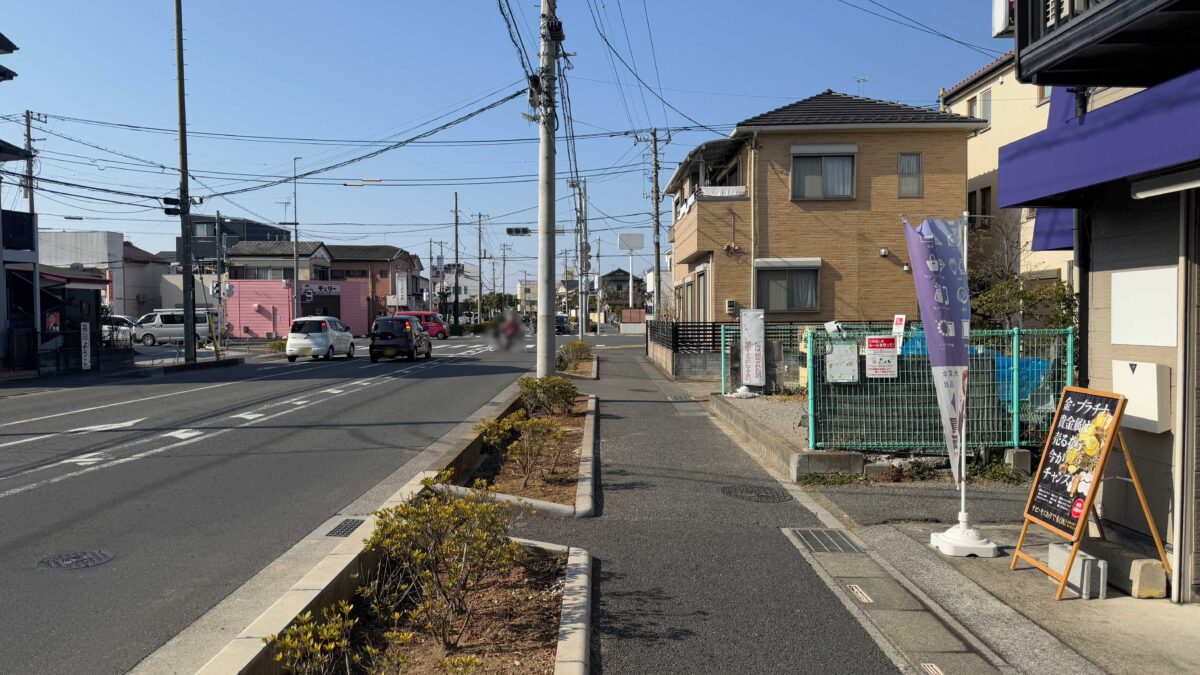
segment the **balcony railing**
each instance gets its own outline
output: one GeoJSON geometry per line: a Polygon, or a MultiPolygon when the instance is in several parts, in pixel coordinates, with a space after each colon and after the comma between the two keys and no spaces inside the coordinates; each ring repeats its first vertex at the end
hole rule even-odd
{"type": "Polygon", "coordinates": [[[1102,4],[1110,4],[1116,0],[1023,0],[1022,4],[1029,9],[1018,14],[1029,18],[1026,26],[1029,43],[1037,42],[1049,34],[1067,27],[1078,17],[1093,8],[1102,4]]]}
{"type": "Polygon", "coordinates": [[[687,214],[695,204],[697,200],[724,199],[734,199],[745,198],[747,194],[746,186],[704,186],[696,189],[687,200],[681,203],[676,210],[675,219],[679,220],[687,214]]]}

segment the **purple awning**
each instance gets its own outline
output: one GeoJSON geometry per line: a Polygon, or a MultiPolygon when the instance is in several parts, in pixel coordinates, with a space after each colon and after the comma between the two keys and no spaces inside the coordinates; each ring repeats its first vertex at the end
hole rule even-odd
{"type": "Polygon", "coordinates": [[[1200,160],[1200,69],[1080,116],[1075,116],[1074,95],[1061,87],[1053,88],[1048,129],[1001,147],[998,181],[998,202],[1001,207],[1034,206],[1069,206],[1077,202],[1074,192],[1092,186],[1200,160]]]}
{"type": "Polygon", "coordinates": [[[1058,208],[1039,208],[1037,211],[1031,247],[1033,251],[1064,250],[1074,249],[1074,228],[1075,210],[1058,208]]]}

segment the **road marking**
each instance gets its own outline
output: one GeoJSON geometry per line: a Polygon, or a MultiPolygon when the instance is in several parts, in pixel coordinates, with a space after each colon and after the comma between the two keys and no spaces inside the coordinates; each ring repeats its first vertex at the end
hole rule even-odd
{"type": "Polygon", "coordinates": [[[318,393],[341,394],[345,391],[343,390],[331,388],[329,389],[322,390],[318,393]]]}
{"type": "Polygon", "coordinates": [[[0,448],[8,447],[44,439],[59,435],[57,434],[45,434],[43,435],[35,436],[23,439],[13,441],[9,441],[4,443],[0,443],[0,448]]]}
{"type": "Polygon", "coordinates": [[[292,405],[304,405],[310,402],[306,400],[295,400],[288,402],[292,405]]]}
{"type": "Polygon", "coordinates": [[[58,462],[59,465],[70,464],[75,464],[81,466],[87,466],[111,459],[104,450],[95,452],[87,453],[68,459],[58,462]]]}
{"type": "Polygon", "coordinates": [[[848,584],[847,587],[856,598],[865,604],[873,604],[874,602],[872,598],[857,584],[848,584]]]}
{"type": "Polygon", "coordinates": [[[231,417],[237,418],[241,418],[249,420],[254,420],[265,416],[261,413],[247,412],[234,415],[231,417]]]}
{"type": "Polygon", "coordinates": [[[124,422],[116,423],[103,424],[69,430],[67,433],[73,433],[94,432],[115,430],[134,426],[147,418],[141,418],[124,422]]]}
{"type": "Polygon", "coordinates": [[[359,380],[361,381],[356,381],[351,383],[352,385],[356,385],[361,386],[370,384],[370,380],[359,380]]]}
{"type": "MultiPolygon", "coordinates": [[[[145,397],[56,413],[15,421],[0,423],[0,428],[61,417],[68,415],[74,415],[109,408],[188,394],[231,385],[272,378],[284,373],[276,373],[257,377],[233,380],[175,392],[171,392],[145,397]]],[[[312,366],[309,369],[322,368],[337,365],[343,362],[336,362],[312,366]]]]}
{"type": "Polygon", "coordinates": [[[928,675],[944,675],[944,672],[936,663],[920,663],[921,670],[928,675]]]}
{"type": "Polygon", "coordinates": [[[176,438],[181,440],[185,440],[205,433],[204,431],[197,429],[182,429],[162,434],[162,436],[176,438]]]}

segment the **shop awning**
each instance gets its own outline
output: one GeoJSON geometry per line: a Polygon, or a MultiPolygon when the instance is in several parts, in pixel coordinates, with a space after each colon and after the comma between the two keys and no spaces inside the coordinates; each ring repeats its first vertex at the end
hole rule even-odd
{"type": "Polygon", "coordinates": [[[1032,251],[1071,250],[1074,246],[1074,240],[1075,210],[1058,208],[1038,208],[1031,245],[1032,251]]]}

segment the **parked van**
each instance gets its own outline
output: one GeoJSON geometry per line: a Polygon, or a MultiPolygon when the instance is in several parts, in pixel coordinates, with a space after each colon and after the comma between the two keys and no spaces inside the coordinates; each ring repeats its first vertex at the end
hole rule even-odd
{"type": "Polygon", "coordinates": [[[394,316],[409,316],[417,318],[427,333],[432,337],[443,340],[449,338],[448,328],[443,319],[441,314],[429,311],[397,311],[394,316]]]}
{"type": "MultiPolygon", "coordinates": [[[[184,338],[184,314],[182,309],[158,309],[144,315],[137,321],[138,327],[135,339],[148,346],[156,344],[182,342],[184,338]]],[[[198,309],[195,314],[195,335],[198,344],[208,342],[211,336],[208,317],[211,313],[214,327],[218,322],[218,315],[215,309],[210,310],[198,309]]]]}

